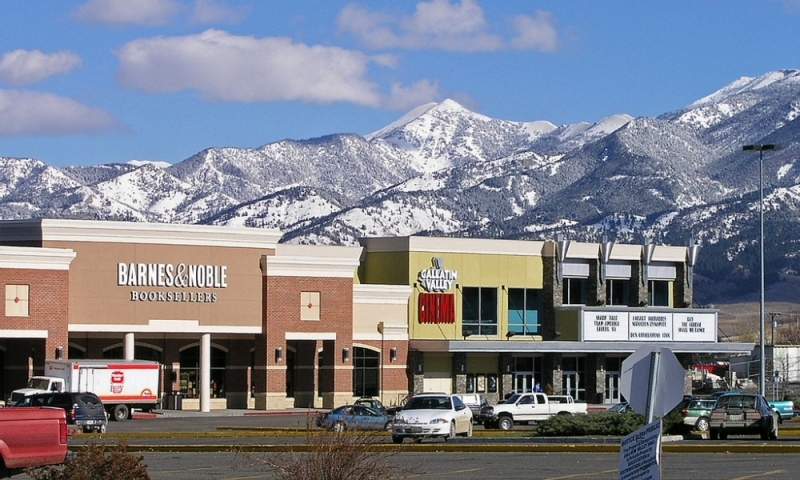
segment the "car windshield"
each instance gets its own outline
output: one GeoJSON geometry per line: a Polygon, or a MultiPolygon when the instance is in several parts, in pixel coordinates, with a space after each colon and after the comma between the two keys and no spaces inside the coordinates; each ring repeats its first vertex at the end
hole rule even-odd
{"type": "Polygon", "coordinates": [[[433,409],[452,410],[452,403],[450,398],[446,396],[415,396],[404,406],[403,410],[424,410],[433,409]]]}
{"type": "Polygon", "coordinates": [[[611,412],[617,412],[625,410],[627,408],[627,404],[623,403],[620,403],[615,405],[608,410],[611,412]]]}

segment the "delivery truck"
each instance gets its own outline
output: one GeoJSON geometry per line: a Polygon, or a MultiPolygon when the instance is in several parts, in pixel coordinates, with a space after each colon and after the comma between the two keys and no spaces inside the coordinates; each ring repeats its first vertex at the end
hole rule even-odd
{"type": "Polygon", "coordinates": [[[133,408],[148,411],[160,407],[160,364],[154,361],[134,360],[45,360],[44,375],[31,377],[26,388],[14,390],[7,404],[12,405],[24,396],[45,392],[90,392],[96,394],[102,401],[111,419],[122,421],[129,419],[133,408]]]}

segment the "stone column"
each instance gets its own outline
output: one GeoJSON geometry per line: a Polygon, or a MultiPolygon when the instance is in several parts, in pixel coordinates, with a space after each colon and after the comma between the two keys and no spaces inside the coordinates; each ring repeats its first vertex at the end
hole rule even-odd
{"type": "Polygon", "coordinates": [[[466,393],[466,369],[467,357],[466,353],[460,352],[453,354],[452,363],[452,370],[455,381],[454,388],[454,393],[466,393]]]}
{"type": "Polygon", "coordinates": [[[551,341],[556,338],[555,315],[555,307],[563,305],[563,288],[557,277],[557,265],[554,250],[554,242],[548,242],[548,248],[544,248],[543,260],[543,277],[542,328],[542,336],[544,341],[551,341]]]}
{"type": "Polygon", "coordinates": [[[513,370],[514,360],[512,355],[508,353],[504,353],[500,355],[499,362],[499,366],[502,377],[499,387],[498,400],[505,399],[507,395],[513,393],[513,377],[514,373],[513,370]]]}
{"type": "Polygon", "coordinates": [[[424,353],[415,350],[409,351],[408,367],[411,371],[412,381],[412,394],[420,393],[424,391],[424,353]]]}

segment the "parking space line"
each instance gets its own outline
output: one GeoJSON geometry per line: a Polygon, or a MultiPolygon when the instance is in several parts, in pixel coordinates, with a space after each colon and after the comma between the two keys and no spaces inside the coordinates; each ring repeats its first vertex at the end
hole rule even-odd
{"type": "Polygon", "coordinates": [[[600,474],[608,474],[618,472],[618,469],[605,470],[607,471],[586,473],[567,475],[566,476],[550,477],[541,480],[560,480],[589,477],[593,478],[600,474]]]}
{"type": "Polygon", "coordinates": [[[747,480],[757,478],[765,477],[779,474],[786,473],[786,470],[783,469],[779,470],[775,470],[767,472],[763,472],[758,474],[754,474],[745,476],[736,477],[729,480],[747,480]]]}

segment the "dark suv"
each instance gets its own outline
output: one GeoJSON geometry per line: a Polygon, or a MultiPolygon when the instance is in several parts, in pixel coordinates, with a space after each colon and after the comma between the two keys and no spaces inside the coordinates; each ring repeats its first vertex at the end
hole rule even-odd
{"type": "Polygon", "coordinates": [[[779,414],[773,410],[763,396],[754,394],[728,394],[719,397],[710,414],[709,422],[709,435],[712,440],[719,439],[726,439],[729,434],[759,434],[762,440],[773,440],[778,438],[778,425],[780,421],[779,414]]]}
{"type": "Polygon", "coordinates": [[[95,394],[86,392],[82,393],[66,393],[52,392],[35,394],[24,397],[16,403],[14,407],[37,406],[45,406],[61,408],[65,410],[67,423],[82,427],[84,432],[93,432],[106,433],[108,418],[103,403],[95,394]]]}

